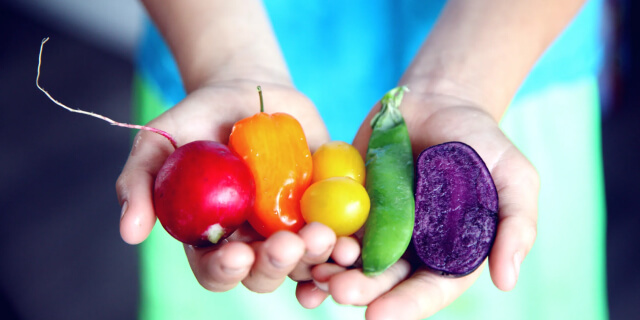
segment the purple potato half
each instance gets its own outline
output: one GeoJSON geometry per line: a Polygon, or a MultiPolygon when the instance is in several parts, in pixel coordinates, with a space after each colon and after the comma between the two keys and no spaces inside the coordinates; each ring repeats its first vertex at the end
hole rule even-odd
{"type": "Polygon", "coordinates": [[[470,146],[460,142],[450,142],[426,148],[416,160],[415,223],[412,241],[418,255],[427,267],[444,275],[457,276],[464,276],[478,268],[487,257],[494,241],[497,229],[498,196],[496,188],[489,171],[482,159],[470,146]]]}

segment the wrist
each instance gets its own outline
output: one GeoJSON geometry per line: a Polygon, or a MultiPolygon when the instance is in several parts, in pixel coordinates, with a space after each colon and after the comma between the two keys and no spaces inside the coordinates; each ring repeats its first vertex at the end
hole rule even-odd
{"type": "Polygon", "coordinates": [[[494,119],[499,120],[520,86],[539,57],[580,8],[582,0],[544,1],[477,1],[453,0],[448,2],[401,83],[413,89],[432,94],[458,97],[483,107],[494,119]]]}
{"type": "Polygon", "coordinates": [[[185,1],[143,0],[144,4],[169,46],[177,63],[185,88],[188,93],[211,82],[223,82],[241,79],[256,79],[260,81],[290,84],[291,80],[278,43],[263,5],[260,0],[248,0],[226,1],[222,0],[202,1],[185,1]]]}
{"type": "Polygon", "coordinates": [[[508,99],[501,99],[500,92],[486,90],[470,82],[466,82],[454,77],[446,77],[441,74],[418,74],[414,73],[405,75],[401,80],[400,84],[405,85],[411,90],[411,96],[417,97],[424,102],[416,105],[429,106],[427,110],[421,110],[427,116],[434,113],[442,111],[442,109],[460,107],[477,109],[482,112],[490,115],[494,120],[499,121],[508,104],[508,99]]]}
{"type": "MultiPolygon", "coordinates": [[[[202,44],[192,44],[198,49],[190,50],[187,57],[177,58],[186,91],[190,92],[200,87],[214,83],[236,82],[245,80],[263,83],[271,83],[280,85],[291,86],[292,82],[289,72],[279,47],[271,33],[261,35],[249,36],[242,39],[223,41],[224,44],[214,44],[204,43],[215,37],[204,34],[200,37],[202,44]]],[[[210,30],[215,34],[215,30],[210,30]]]]}
{"type": "Polygon", "coordinates": [[[217,68],[212,68],[211,72],[205,76],[203,76],[201,81],[194,87],[197,87],[225,84],[243,84],[250,83],[254,88],[259,85],[275,85],[281,87],[289,87],[293,88],[292,80],[287,69],[278,68],[271,65],[263,65],[259,63],[245,63],[235,64],[231,62],[217,68]]]}

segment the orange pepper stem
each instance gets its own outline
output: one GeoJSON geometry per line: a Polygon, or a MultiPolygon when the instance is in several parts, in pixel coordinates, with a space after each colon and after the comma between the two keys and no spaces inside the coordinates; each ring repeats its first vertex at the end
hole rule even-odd
{"type": "Polygon", "coordinates": [[[260,112],[263,113],[264,111],[264,105],[262,91],[261,86],[257,86],[258,94],[259,92],[260,106],[260,112]]]}

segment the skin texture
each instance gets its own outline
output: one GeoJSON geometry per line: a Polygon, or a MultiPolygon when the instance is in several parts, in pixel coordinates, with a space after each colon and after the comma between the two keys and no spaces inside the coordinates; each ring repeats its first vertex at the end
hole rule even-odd
{"type": "MultiPolygon", "coordinates": [[[[490,169],[500,197],[498,234],[489,259],[489,267],[494,284],[501,290],[510,291],[516,284],[519,267],[535,241],[539,179],[534,168],[499,129],[498,122],[516,91],[536,60],[576,13],[583,1],[495,0],[490,1],[450,0],[434,29],[400,82],[413,90],[406,94],[401,110],[407,122],[414,154],[429,146],[453,140],[465,142],[476,150],[490,169]]],[[[256,112],[255,84],[262,85],[266,101],[297,118],[302,124],[312,151],[328,139],[327,132],[312,103],[294,88],[269,22],[259,1],[143,0],[144,4],[174,53],[188,94],[185,100],[148,125],[173,133],[180,145],[200,138],[225,142],[233,123],[256,112]]],[[[225,242],[204,250],[185,247],[194,274],[203,287],[213,291],[226,291],[241,282],[252,291],[265,292],[275,290],[288,274],[295,280],[315,280],[300,282],[296,294],[298,301],[307,308],[317,307],[330,293],[338,303],[367,306],[366,319],[417,319],[426,317],[447,306],[467,289],[483,270],[482,266],[467,277],[456,279],[443,278],[425,270],[411,268],[411,259],[402,259],[378,277],[368,278],[358,269],[345,269],[355,262],[359,253],[359,243],[353,238],[336,238],[329,228],[310,223],[297,233],[280,232],[265,240],[246,226],[242,227],[225,242]],[[323,264],[330,255],[335,263],[323,264]]],[[[147,237],[156,219],[151,201],[154,176],[173,149],[165,139],[153,133],[143,132],[136,137],[133,148],[116,186],[119,200],[123,208],[120,227],[122,238],[129,243],[139,243],[147,237]]],[[[372,115],[380,109],[376,105],[353,141],[363,156],[371,130],[369,124],[372,115]]]]}

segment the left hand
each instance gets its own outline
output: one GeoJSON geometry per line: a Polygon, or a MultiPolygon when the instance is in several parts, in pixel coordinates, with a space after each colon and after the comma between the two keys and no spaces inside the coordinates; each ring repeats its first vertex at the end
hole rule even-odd
{"type": "MultiPolygon", "coordinates": [[[[501,131],[496,120],[483,109],[466,100],[450,96],[438,96],[408,92],[400,108],[406,120],[415,157],[427,147],[450,141],[461,141],[473,147],[484,160],[492,175],[499,195],[499,222],[497,235],[488,260],[492,279],[497,288],[506,291],[512,290],[517,281],[520,264],[533,245],[536,235],[539,177],[533,166],[501,131]]],[[[315,282],[325,289],[324,297],[329,294],[340,304],[367,306],[366,319],[420,319],[433,315],[450,304],[472,285],[484,268],[484,264],[471,274],[458,278],[443,277],[429,270],[408,254],[379,276],[367,278],[360,269],[349,269],[343,264],[326,263],[316,266],[312,271],[315,282]]],[[[370,119],[379,109],[378,105],[367,117],[354,140],[354,144],[364,156],[371,132],[370,119]]],[[[320,304],[318,289],[307,287],[298,289],[297,298],[304,307],[314,307],[320,304]]],[[[347,255],[359,255],[360,246],[342,246],[345,242],[338,241],[334,251],[347,255]]]]}
{"type": "MultiPolygon", "coordinates": [[[[184,246],[188,261],[197,280],[206,289],[217,292],[228,291],[241,283],[251,291],[264,293],[276,290],[288,276],[298,281],[311,279],[309,267],[327,261],[336,240],[335,234],[328,227],[318,224],[308,224],[297,233],[282,230],[264,240],[249,224],[245,223],[228,238],[211,247],[197,248],[188,245],[184,246]]],[[[192,92],[181,102],[150,122],[149,126],[175,134],[180,145],[197,140],[211,140],[226,143],[234,122],[259,112],[258,95],[254,85],[261,83],[265,90],[268,112],[286,112],[298,119],[305,130],[309,146],[313,150],[329,139],[324,124],[312,103],[289,83],[269,82],[254,80],[231,80],[226,82],[212,82],[192,92]]],[[[119,201],[123,207],[120,229],[123,240],[131,244],[138,244],[148,237],[156,221],[153,203],[153,186],[157,172],[174,149],[162,136],[143,130],[136,137],[132,151],[116,184],[119,201]]]]}

